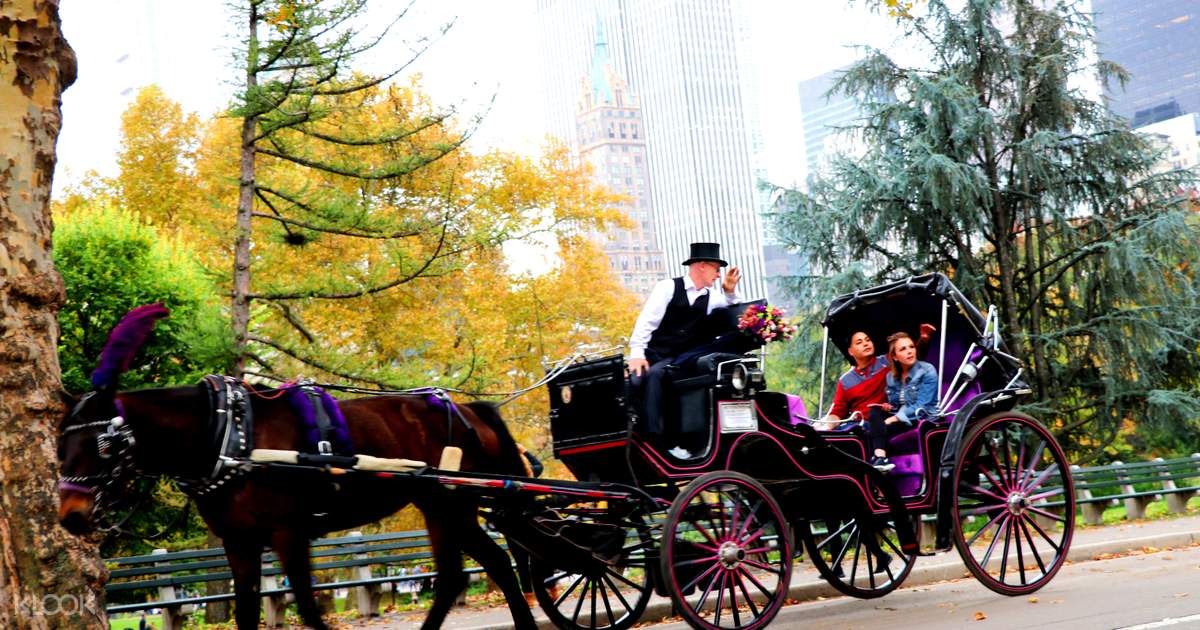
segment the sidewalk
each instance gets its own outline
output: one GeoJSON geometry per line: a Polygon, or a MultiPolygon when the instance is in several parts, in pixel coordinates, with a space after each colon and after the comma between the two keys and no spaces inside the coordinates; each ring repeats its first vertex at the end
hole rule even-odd
{"type": "MultiPolygon", "coordinates": [[[[1097,527],[1077,527],[1068,557],[1069,562],[1085,562],[1106,559],[1109,555],[1141,550],[1148,552],[1200,544],[1200,515],[1097,527]]],[[[970,577],[954,550],[931,557],[919,558],[911,573],[900,589],[941,581],[970,577]]],[[[510,612],[505,607],[479,608],[459,607],[452,611],[443,627],[455,630],[508,630],[512,628],[510,612]]],[[[820,597],[841,597],[839,593],[823,581],[807,563],[798,562],[794,569],[788,598],[805,602],[820,597]]],[[[386,614],[379,617],[348,622],[348,627],[396,630],[418,628],[424,617],[424,611],[386,614]]],[[[670,616],[671,605],[668,599],[654,596],[640,621],[651,622],[670,616]]],[[[542,628],[554,628],[538,608],[533,612],[542,628]]],[[[1053,582],[1045,588],[1053,589],[1053,582]]]]}

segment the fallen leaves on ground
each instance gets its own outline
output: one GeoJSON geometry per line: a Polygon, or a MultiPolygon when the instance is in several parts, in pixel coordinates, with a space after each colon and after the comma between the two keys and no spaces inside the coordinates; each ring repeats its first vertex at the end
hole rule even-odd
{"type": "Polygon", "coordinates": [[[974,614],[974,619],[977,621],[981,621],[987,619],[987,615],[984,613],[980,611],[976,611],[974,614]]]}
{"type": "Polygon", "coordinates": [[[1026,600],[1030,603],[1039,603],[1039,598],[1035,596],[1031,596],[1026,600]]]}

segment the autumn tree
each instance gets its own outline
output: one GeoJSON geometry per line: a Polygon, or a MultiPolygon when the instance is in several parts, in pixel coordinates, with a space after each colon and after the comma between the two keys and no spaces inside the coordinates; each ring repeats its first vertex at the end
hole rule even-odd
{"type": "MultiPolygon", "coordinates": [[[[1119,67],[1092,59],[1094,24],[1076,3],[1023,0],[971,0],[962,4],[930,0],[919,18],[905,10],[898,21],[909,44],[928,53],[928,64],[909,67],[874,49],[845,72],[833,90],[857,97],[866,115],[850,131],[863,149],[833,159],[827,170],[811,180],[807,191],[778,189],[777,223],[785,240],[810,255],[818,274],[800,281],[801,303],[821,304],[840,291],[929,271],[944,271],[973,298],[997,305],[1007,339],[1028,363],[1025,374],[1036,390],[1032,411],[1048,420],[1084,457],[1097,455],[1132,420],[1141,431],[1196,436],[1200,369],[1200,295],[1193,264],[1200,252],[1200,231],[1185,202],[1188,191],[1196,189],[1195,173],[1164,167],[1162,148],[1117,117],[1083,87],[1089,79],[1123,77],[1119,67]]],[[[808,368],[819,364],[819,357],[809,353],[800,361],[808,368]]],[[[797,354],[816,345],[797,343],[797,354]]]]}
{"type": "Polygon", "coordinates": [[[61,94],[76,78],[75,54],[62,36],[57,1],[16,0],[0,4],[0,155],[4,155],[0,175],[0,329],[0,457],[4,464],[0,472],[0,626],[7,628],[106,628],[102,582],[105,570],[94,547],[66,533],[57,523],[55,431],[64,411],[55,346],[58,328],[55,316],[63,301],[63,284],[52,262],[49,199],[56,158],[55,145],[61,126],[61,94]]]}

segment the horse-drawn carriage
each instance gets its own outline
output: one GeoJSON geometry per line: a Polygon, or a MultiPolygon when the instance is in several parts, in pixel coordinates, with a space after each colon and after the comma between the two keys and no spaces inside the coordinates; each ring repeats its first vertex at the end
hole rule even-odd
{"type": "MultiPolygon", "coordinates": [[[[922,517],[932,518],[937,532],[927,548],[937,552],[955,546],[970,572],[991,590],[1008,595],[1027,594],[1045,585],[1063,564],[1071,539],[1075,514],[1070,474],[1063,451],[1043,424],[1011,409],[1030,389],[1022,382],[1020,362],[1008,353],[1000,337],[995,309],[981,315],[943,275],[932,274],[840,296],[829,305],[824,323],[826,347],[830,341],[845,355],[850,334],[865,330],[881,348],[884,337],[899,330],[915,334],[921,323],[936,323],[937,335],[924,356],[940,373],[938,411],[888,441],[896,469],[886,476],[870,465],[862,426],[827,432],[816,431],[797,398],[766,390],[759,357],[709,356],[710,370],[676,381],[671,415],[699,414],[706,429],[703,449],[694,459],[678,460],[641,434],[630,403],[620,355],[578,363],[549,383],[554,454],[581,480],[615,482],[640,488],[669,508],[664,520],[629,530],[632,554],[614,561],[614,566],[646,567],[655,589],[669,596],[693,627],[748,628],[766,625],[786,598],[796,545],[830,584],[847,595],[869,599],[887,594],[905,579],[921,551],[914,534],[922,517]],[[656,548],[638,540],[659,540],[656,548]]],[[[542,607],[576,627],[619,627],[635,621],[640,606],[629,604],[628,592],[616,598],[586,587],[541,598],[542,607]],[[626,617],[594,617],[598,597],[602,612],[612,608],[629,613],[626,617]]],[[[560,572],[543,579],[559,585],[565,576],[560,572]]]]}
{"type": "MultiPolygon", "coordinates": [[[[532,625],[532,618],[517,612],[515,579],[474,523],[477,509],[505,535],[542,608],[559,628],[620,629],[636,623],[654,592],[669,596],[690,624],[698,628],[760,628],[769,623],[787,597],[797,548],[831,585],[847,595],[866,598],[883,596],[904,581],[921,551],[916,525],[923,516],[937,525],[930,551],[957,548],[967,567],[987,588],[1012,596],[1044,587],[1065,561],[1074,523],[1074,496],[1064,452],[1041,422],[1011,409],[1029,390],[1021,379],[1020,362],[1006,352],[994,310],[981,315],[944,276],[933,274],[845,295],[832,302],[824,322],[825,338],[844,353],[848,334],[863,330],[877,340],[934,321],[938,335],[925,356],[939,371],[937,411],[888,443],[896,469],[887,476],[868,463],[862,427],[819,433],[798,397],[767,391],[760,358],[746,354],[701,357],[696,372],[674,379],[667,416],[703,428],[695,457],[680,460],[644,434],[630,401],[623,356],[607,356],[563,366],[549,377],[550,419],[554,452],[578,480],[539,480],[515,471],[515,446],[494,413],[473,405],[458,407],[427,391],[348,401],[345,410],[356,445],[396,435],[364,433],[387,414],[403,414],[409,431],[428,434],[421,446],[369,444],[378,452],[355,455],[287,451],[302,442],[271,401],[244,399],[234,386],[215,408],[226,414],[224,469],[258,484],[222,503],[211,496],[197,501],[229,529],[245,515],[232,514],[243,499],[256,509],[274,500],[272,528],[284,529],[310,509],[278,476],[303,474],[305,488],[321,487],[315,472],[336,474],[338,491],[385,513],[410,500],[421,507],[444,549],[435,552],[441,575],[452,576],[461,549],[476,556],[506,592],[519,626],[532,625]],[[469,448],[461,464],[429,463],[455,443],[469,448]],[[380,500],[392,483],[405,483],[406,501],[380,500]],[[259,418],[253,430],[229,410],[238,408],[259,418]]],[[[161,391],[143,396],[101,396],[76,404],[63,426],[63,523],[78,522],[88,514],[67,504],[117,487],[122,471],[152,467],[132,445],[161,431],[165,406],[185,394],[161,391]]],[[[264,543],[226,537],[227,552],[244,554],[238,601],[253,601],[257,551],[264,543]]],[[[437,626],[457,591],[437,597],[427,625],[437,626]]],[[[278,549],[296,540],[276,531],[270,541],[287,564],[299,549],[278,549]]],[[[219,434],[201,420],[192,433],[220,445],[219,434]]],[[[321,624],[315,608],[301,609],[308,624],[321,624]]],[[[341,495],[328,495],[320,508],[343,504],[341,495]]],[[[308,564],[298,557],[287,572],[308,571],[308,564]]],[[[438,582],[451,591],[457,583],[447,576],[438,582]]],[[[165,462],[158,474],[178,474],[165,462]]],[[[291,583],[308,584],[298,572],[291,583]]]]}

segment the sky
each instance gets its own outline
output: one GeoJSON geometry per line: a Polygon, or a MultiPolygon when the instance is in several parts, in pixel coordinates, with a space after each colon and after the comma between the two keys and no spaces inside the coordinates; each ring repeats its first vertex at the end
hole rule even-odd
{"type": "MultiPolygon", "coordinates": [[[[64,33],[79,58],[79,79],[63,95],[64,124],[59,141],[55,194],[80,181],[90,171],[113,176],[119,141],[120,116],[141,87],[154,82],[186,109],[206,117],[220,113],[235,95],[237,73],[233,60],[236,26],[226,0],[107,0],[103,2],[74,0],[60,6],[64,33]]],[[[436,33],[440,24],[455,22],[404,74],[420,73],[424,87],[437,104],[454,105],[467,114],[486,111],[486,117],[471,143],[477,149],[495,148],[524,153],[535,152],[542,144],[534,0],[416,0],[380,47],[363,58],[364,70],[384,71],[409,58],[419,39],[436,33]]],[[[798,82],[853,62],[856,43],[888,48],[896,35],[892,21],[840,0],[799,2],[784,0],[742,0],[748,14],[768,177],[779,184],[802,182],[803,144],[799,121],[798,82]]],[[[402,4],[379,0],[371,5],[370,24],[382,26],[402,4]]]]}

